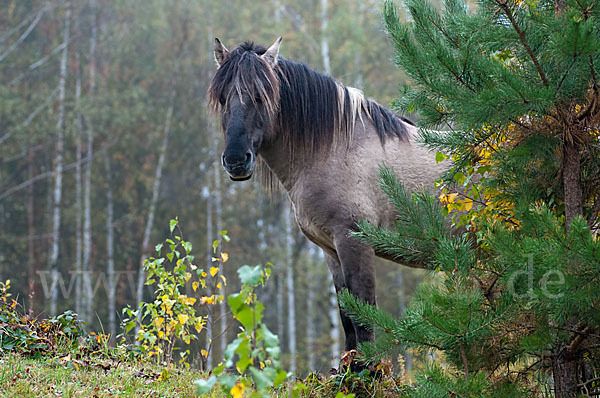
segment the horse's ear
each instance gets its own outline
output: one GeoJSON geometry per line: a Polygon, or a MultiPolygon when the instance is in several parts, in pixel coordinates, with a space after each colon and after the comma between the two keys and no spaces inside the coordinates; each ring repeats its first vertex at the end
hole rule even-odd
{"type": "Polygon", "coordinates": [[[229,53],[229,51],[221,42],[218,38],[215,38],[214,45],[214,54],[215,60],[218,66],[220,67],[224,62],[226,58],[229,53]]]}
{"type": "Polygon", "coordinates": [[[268,62],[271,66],[276,66],[281,42],[283,37],[279,37],[275,42],[274,44],[270,46],[267,50],[261,57],[268,62]]]}

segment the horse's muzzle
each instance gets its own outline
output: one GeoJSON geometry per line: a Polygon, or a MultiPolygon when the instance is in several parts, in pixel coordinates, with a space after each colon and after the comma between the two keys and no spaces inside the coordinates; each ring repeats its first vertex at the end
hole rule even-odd
{"type": "Polygon", "coordinates": [[[250,179],[252,176],[255,163],[254,154],[249,150],[244,157],[239,158],[231,156],[227,157],[223,153],[222,159],[222,163],[223,167],[229,175],[230,179],[233,181],[244,181],[250,179]]]}

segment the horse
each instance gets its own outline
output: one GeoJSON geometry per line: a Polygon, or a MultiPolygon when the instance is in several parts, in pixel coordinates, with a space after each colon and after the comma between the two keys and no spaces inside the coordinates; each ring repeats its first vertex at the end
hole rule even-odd
{"type": "MultiPolygon", "coordinates": [[[[379,169],[382,164],[392,168],[406,188],[413,191],[430,188],[443,171],[435,159],[435,154],[416,143],[418,129],[409,121],[364,96],[360,90],[346,86],[333,78],[279,55],[281,36],[268,48],[249,42],[242,43],[230,51],[216,38],[213,46],[217,69],[210,83],[207,96],[211,110],[220,115],[225,141],[225,148],[221,158],[222,165],[232,181],[250,180],[256,169],[268,186],[281,185],[289,196],[298,226],[305,236],[323,250],[337,293],[344,289],[369,304],[376,305],[374,256],[397,261],[350,237],[349,233],[357,230],[356,223],[363,219],[382,227],[393,227],[395,216],[392,206],[379,186],[379,169]]],[[[340,315],[345,336],[345,351],[355,350],[358,343],[373,340],[373,332],[368,328],[356,323],[340,308],[340,315]]]]}

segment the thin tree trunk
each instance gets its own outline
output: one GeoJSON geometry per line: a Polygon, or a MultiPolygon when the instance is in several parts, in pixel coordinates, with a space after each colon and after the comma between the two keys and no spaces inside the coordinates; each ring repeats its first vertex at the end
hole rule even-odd
{"type": "MultiPolygon", "coordinates": [[[[93,145],[93,122],[92,118],[88,118],[87,123],[87,161],[85,165],[85,177],[83,189],[84,209],[83,232],[83,259],[82,266],[84,286],[83,293],[85,309],[84,310],[85,317],[81,317],[88,322],[91,322],[92,307],[92,303],[91,268],[90,264],[92,235],[91,224],[91,180],[93,145]]],[[[90,5],[92,16],[89,56],[90,60],[89,81],[89,96],[92,100],[95,93],[96,79],[96,53],[97,31],[97,12],[95,0],[90,0],[90,5]]]]}
{"type": "Polygon", "coordinates": [[[51,274],[54,288],[52,292],[50,314],[56,316],[57,310],[58,289],[56,287],[56,283],[58,279],[59,238],[61,222],[62,183],[64,140],[65,89],[66,89],[67,70],[68,48],[67,44],[69,40],[70,34],[71,4],[68,1],[65,5],[66,9],[63,39],[64,47],[62,53],[60,68],[59,93],[58,98],[59,103],[58,112],[56,144],[56,154],[54,163],[55,177],[54,181],[52,218],[53,222],[51,251],[49,261],[49,267],[51,274]]]}
{"type": "MultiPolygon", "coordinates": [[[[340,331],[337,297],[331,275],[328,271],[329,298],[330,296],[329,311],[329,316],[331,324],[330,336],[332,343],[331,349],[332,353],[332,367],[337,368],[339,364],[339,355],[341,351],[339,335],[340,331]]],[[[321,0],[321,50],[324,72],[329,75],[331,74],[331,67],[330,62],[329,47],[327,39],[328,17],[328,4],[327,0],[321,0]]]]}
{"type": "MultiPolygon", "coordinates": [[[[398,307],[399,317],[403,317],[405,314],[406,301],[405,298],[405,289],[404,276],[402,270],[397,270],[396,285],[398,289],[398,307]]],[[[405,351],[403,355],[405,362],[405,366],[406,372],[410,372],[412,369],[412,358],[409,353],[405,351]]]]}
{"type": "Polygon", "coordinates": [[[104,160],[106,175],[106,188],[107,210],[107,218],[106,222],[107,234],[107,266],[108,288],[108,307],[109,331],[112,341],[116,338],[117,329],[116,326],[116,286],[115,273],[114,250],[114,227],[113,225],[114,213],[111,170],[110,162],[110,158],[106,150],[104,153],[104,160]]]}
{"type": "Polygon", "coordinates": [[[329,315],[331,326],[330,332],[331,344],[331,356],[332,360],[331,364],[332,368],[338,368],[339,364],[341,350],[340,341],[340,336],[339,311],[337,303],[337,297],[331,274],[327,271],[327,281],[329,288],[329,315]]]}
{"type": "MultiPolygon", "coordinates": [[[[170,131],[170,126],[174,108],[174,92],[172,92],[169,105],[166,116],[163,132],[163,137],[160,149],[153,187],[151,200],[146,224],[143,237],[142,246],[142,252],[139,265],[138,277],[136,295],[136,303],[139,305],[143,300],[143,296],[145,277],[144,263],[148,257],[150,250],[150,238],[153,226],[154,218],[160,190],[160,185],[164,162],[166,156],[170,131]]],[[[141,312],[138,316],[138,322],[141,318],[141,312]]],[[[139,332],[139,324],[135,332],[139,332]]]]}
{"type": "MultiPolygon", "coordinates": [[[[213,144],[215,157],[215,161],[213,162],[214,184],[214,200],[217,234],[223,230],[222,219],[222,205],[221,182],[220,170],[221,166],[219,161],[220,157],[218,154],[219,152],[219,138],[215,131],[213,144]]],[[[227,345],[227,305],[224,299],[223,301],[219,303],[220,323],[220,352],[223,356],[227,345]]],[[[219,261],[219,275],[224,275],[223,263],[219,261]]],[[[221,245],[219,245],[215,254],[215,258],[220,258],[221,250],[221,245]]],[[[221,293],[221,294],[225,295],[225,286],[224,284],[221,293]]],[[[219,234],[218,238],[222,238],[219,234]]]]}
{"type": "Polygon", "coordinates": [[[292,247],[293,241],[291,223],[291,217],[288,206],[284,206],[285,232],[286,263],[287,267],[287,299],[288,309],[287,313],[288,319],[288,344],[290,356],[290,371],[295,374],[296,368],[296,331],[295,327],[296,323],[295,314],[294,276],[293,268],[292,247]]]}
{"type": "Polygon", "coordinates": [[[76,213],[76,245],[75,266],[76,276],[75,309],[76,313],[82,316],[83,307],[82,302],[82,232],[83,228],[82,217],[82,183],[81,162],[82,164],[83,118],[81,112],[81,71],[80,54],[77,50],[76,57],[76,89],[75,96],[76,118],[76,165],[75,169],[76,189],[75,207],[76,213]]]}
{"type": "Polygon", "coordinates": [[[316,333],[315,326],[314,308],[315,286],[315,281],[318,279],[313,276],[313,269],[319,262],[318,249],[314,247],[311,250],[311,255],[310,257],[313,263],[309,265],[306,271],[307,287],[306,305],[307,323],[306,335],[307,339],[306,346],[307,344],[308,358],[308,368],[310,372],[316,370],[316,351],[314,346],[316,333]]]}
{"type": "MultiPolygon", "coordinates": [[[[28,239],[28,270],[30,305],[29,311],[32,315],[34,312],[36,296],[36,280],[38,268],[35,253],[35,246],[34,241],[35,229],[34,186],[32,183],[27,192],[26,201],[25,205],[27,209],[28,239]]],[[[27,159],[28,165],[28,178],[32,178],[34,171],[34,161],[33,152],[30,145],[29,147],[27,159]]]]}
{"type": "MultiPolygon", "coordinates": [[[[214,239],[213,234],[213,211],[212,207],[213,199],[211,193],[210,186],[206,186],[207,212],[207,222],[206,226],[207,246],[207,250],[206,269],[209,270],[212,265],[212,260],[213,254],[212,243],[214,239]]],[[[208,305],[208,317],[206,327],[206,342],[205,349],[208,353],[206,360],[206,370],[212,368],[212,357],[213,324],[214,320],[213,312],[208,305]]],[[[209,285],[208,288],[207,294],[209,297],[212,293],[209,285]]],[[[210,174],[210,169],[206,171],[210,174]]]]}
{"type": "Polygon", "coordinates": [[[330,59],[329,52],[329,48],[327,38],[328,17],[327,13],[328,9],[328,5],[327,0],[321,0],[321,53],[323,61],[324,73],[330,75],[331,73],[330,59]]]}
{"type": "MultiPolygon", "coordinates": [[[[277,316],[278,334],[280,341],[281,351],[283,354],[284,348],[284,343],[283,345],[285,328],[284,325],[284,318],[285,314],[284,307],[284,271],[283,267],[278,267],[279,269],[277,273],[277,316]]],[[[281,221],[278,217],[278,222],[276,226],[276,237],[280,237],[282,235],[281,230],[281,221]]]]}

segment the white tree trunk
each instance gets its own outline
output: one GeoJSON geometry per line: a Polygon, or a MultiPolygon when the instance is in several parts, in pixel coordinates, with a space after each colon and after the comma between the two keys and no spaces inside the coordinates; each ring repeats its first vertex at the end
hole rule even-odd
{"type": "Polygon", "coordinates": [[[287,267],[287,280],[288,328],[288,344],[290,356],[290,371],[295,374],[296,368],[296,333],[295,324],[296,326],[295,311],[294,280],[292,250],[293,240],[291,224],[291,216],[289,213],[289,206],[285,205],[284,208],[285,232],[286,263],[287,267]]]}
{"type": "MultiPolygon", "coordinates": [[[[221,170],[219,151],[219,138],[215,130],[213,146],[214,145],[215,162],[213,162],[214,184],[214,203],[216,220],[217,238],[222,239],[219,232],[223,230],[222,219],[222,204],[221,181],[220,169],[221,170]]],[[[224,300],[219,304],[220,322],[220,342],[221,356],[223,356],[227,345],[227,307],[226,300],[224,300]]],[[[219,275],[224,275],[224,271],[222,262],[219,262],[219,275]]],[[[215,255],[216,259],[220,257],[221,250],[221,246],[220,244],[215,255]]],[[[226,295],[225,287],[224,284],[220,294],[226,295]]]]}
{"type": "MultiPolygon", "coordinates": [[[[83,320],[91,323],[92,311],[92,301],[91,270],[90,266],[92,234],[91,217],[91,177],[92,165],[93,143],[93,121],[91,117],[87,118],[87,140],[86,145],[87,161],[85,164],[85,170],[83,191],[84,212],[83,229],[83,257],[82,266],[84,286],[83,285],[84,311],[83,320]]],[[[96,47],[97,37],[96,0],[90,0],[90,5],[92,16],[91,32],[89,52],[90,69],[89,70],[89,97],[92,99],[95,93],[96,79],[96,47]]]]}
{"type": "Polygon", "coordinates": [[[66,6],[65,22],[63,38],[64,47],[62,53],[60,68],[59,93],[58,98],[59,103],[58,112],[55,163],[54,167],[55,171],[55,177],[53,193],[53,209],[52,213],[53,225],[51,251],[49,261],[49,266],[52,277],[53,286],[55,287],[52,292],[50,314],[56,316],[57,310],[58,289],[56,287],[56,283],[58,276],[59,238],[61,222],[61,217],[62,183],[64,139],[65,88],[66,89],[67,70],[68,48],[66,44],[69,40],[70,34],[70,29],[71,9],[70,2],[66,2],[66,6]]]}
{"type": "Polygon", "coordinates": [[[76,190],[75,206],[76,214],[76,244],[75,267],[76,274],[75,309],[76,313],[81,316],[83,307],[82,302],[82,279],[81,275],[82,267],[82,177],[81,169],[82,159],[82,146],[83,118],[81,112],[81,89],[82,85],[81,78],[81,67],[79,50],[76,54],[76,82],[75,97],[76,119],[76,164],[75,168],[76,190]]]}
{"type": "MultiPolygon", "coordinates": [[[[213,200],[210,188],[209,183],[205,188],[204,196],[205,196],[207,203],[207,222],[206,226],[207,246],[207,250],[206,269],[209,270],[212,265],[212,243],[214,239],[213,234],[213,211],[212,207],[213,200]]],[[[208,310],[208,317],[206,327],[206,341],[205,350],[209,353],[206,360],[207,370],[212,368],[212,357],[213,359],[212,351],[213,329],[214,316],[210,306],[207,306],[208,310]]],[[[207,294],[209,297],[212,293],[209,285],[208,288],[207,294]]],[[[207,171],[207,178],[210,178],[210,168],[207,171]]]]}
{"type": "Polygon", "coordinates": [[[112,182],[110,159],[107,149],[104,153],[104,160],[106,175],[106,180],[107,217],[106,221],[107,235],[107,267],[108,289],[108,307],[109,331],[111,339],[115,339],[117,334],[116,321],[116,286],[115,273],[114,250],[114,229],[113,225],[114,213],[113,201],[112,182]]]}
{"type": "Polygon", "coordinates": [[[329,295],[330,299],[329,306],[329,316],[331,325],[331,329],[330,331],[332,360],[331,365],[333,368],[337,368],[339,364],[341,350],[340,341],[340,327],[339,312],[337,302],[337,297],[331,274],[328,271],[327,275],[329,288],[329,295]]]}
{"type": "MultiPolygon", "coordinates": [[[[277,291],[276,295],[277,307],[277,316],[278,336],[280,340],[280,346],[282,354],[284,350],[284,343],[283,345],[285,328],[284,327],[284,318],[285,314],[284,307],[284,274],[285,270],[283,266],[279,265],[277,272],[277,291]]],[[[275,236],[280,237],[282,234],[281,221],[280,219],[275,228],[276,234],[275,236]]],[[[282,196],[282,200],[284,200],[282,196]]]]}
{"type": "Polygon", "coordinates": [[[314,346],[315,342],[315,334],[314,309],[314,302],[315,292],[314,287],[316,279],[312,269],[320,262],[318,248],[312,246],[310,258],[313,263],[309,265],[306,271],[307,286],[306,307],[307,320],[306,339],[307,339],[306,343],[308,355],[308,368],[310,372],[316,370],[316,351],[314,346]]]}
{"type": "MultiPolygon", "coordinates": [[[[396,281],[397,286],[398,290],[398,297],[399,317],[403,317],[405,313],[406,300],[405,299],[405,291],[404,276],[401,270],[398,270],[396,281]]],[[[409,373],[412,369],[412,356],[406,352],[403,353],[405,364],[405,370],[409,373]]]]}
{"type": "Polygon", "coordinates": [[[329,53],[329,47],[327,39],[328,16],[327,13],[328,9],[328,5],[327,0],[321,0],[321,53],[323,61],[324,72],[329,75],[331,74],[330,58],[329,53]]]}
{"type": "MultiPolygon", "coordinates": [[[[169,105],[166,116],[163,132],[163,137],[160,149],[156,170],[148,216],[144,232],[142,244],[142,254],[140,259],[136,295],[136,301],[138,305],[143,301],[143,294],[145,278],[145,274],[144,263],[148,256],[150,249],[150,240],[154,219],[156,209],[159,196],[161,179],[164,162],[166,156],[170,131],[170,126],[174,108],[174,92],[172,92],[169,105]]],[[[139,330],[139,326],[136,326],[136,335],[139,330]]],[[[138,316],[139,321],[141,318],[141,312],[138,316]]]]}

